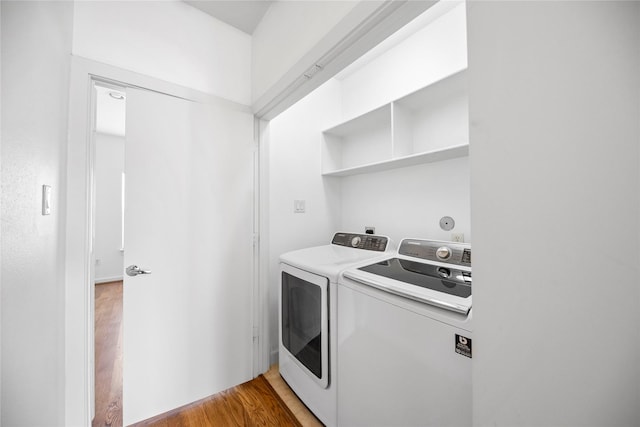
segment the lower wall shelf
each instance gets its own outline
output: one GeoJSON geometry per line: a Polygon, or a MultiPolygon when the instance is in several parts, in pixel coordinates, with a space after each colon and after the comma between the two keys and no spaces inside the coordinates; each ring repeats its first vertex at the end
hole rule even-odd
{"type": "Polygon", "coordinates": [[[463,144],[446,148],[406,156],[357,166],[338,170],[324,172],[321,176],[338,176],[338,177],[383,171],[398,168],[441,161],[468,156],[469,148],[469,144],[463,144]]]}

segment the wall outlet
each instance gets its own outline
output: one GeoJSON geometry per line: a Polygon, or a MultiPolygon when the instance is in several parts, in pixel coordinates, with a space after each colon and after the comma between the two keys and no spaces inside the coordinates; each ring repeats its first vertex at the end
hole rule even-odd
{"type": "Polygon", "coordinates": [[[305,213],[306,209],[306,201],[304,200],[294,200],[294,213],[305,213]]]}
{"type": "Polygon", "coordinates": [[[464,241],[464,234],[462,233],[451,233],[451,241],[454,242],[463,243],[464,241]]]}

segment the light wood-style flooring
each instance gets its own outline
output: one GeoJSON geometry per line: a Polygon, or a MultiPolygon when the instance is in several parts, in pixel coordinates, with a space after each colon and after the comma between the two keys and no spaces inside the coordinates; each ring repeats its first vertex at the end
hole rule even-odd
{"type": "Polygon", "coordinates": [[[305,427],[322,427],[323,425],[301,401],[279,374],[278,365],[273,365],[264,375],[278,395],[291,411],[300,423],[305,427]]]}
{"type": "Polygon", "coordinates": [[[92,424],[93,427],[122,427],[122,339],[123,335],[122,324],[122,309],[123,281],[119,281],[95,285],[95,417],[92,424]]]}
{"type": "Polygon", "coordinates": [[[264,426],[301,427],[301,424],[278,396],[262,374],[255,379],[191,404],[136,424],[135,427],[212,426],[228,427],[245,426],[264,426]]]}
{"type": "MultiPolygon", "coordinates": [[[[276,364],[268,372],[253,380],[217,394],[137,424],[138,427],[147,426],[169,427],[192,426],[292,426],[315,427],[322,425],[297,397],[280,376],[276,364]]],[[[96,285],[95,315],[96,357],[96,414],[92,427],[122,427],[122,281],[96,285]]]]}

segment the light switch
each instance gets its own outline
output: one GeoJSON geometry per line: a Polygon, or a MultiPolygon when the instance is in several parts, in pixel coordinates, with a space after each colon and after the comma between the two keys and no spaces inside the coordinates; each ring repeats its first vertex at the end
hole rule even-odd
{"type": "Polygon", "coordinates": [[[306,209],[306,201],[304,200],[294,200],[294,213],[305,213],[306,209]]]}
{"type": "Polygon", "coordinates": [[[51,186],[47,185],[43,185],[42,188],[42,215],[50,215],[51,213],[51,186]]]}

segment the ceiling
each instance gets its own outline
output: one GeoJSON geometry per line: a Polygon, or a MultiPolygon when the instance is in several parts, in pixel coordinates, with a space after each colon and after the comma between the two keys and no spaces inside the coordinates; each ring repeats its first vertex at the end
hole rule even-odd
{"type": "Polygon", "coordinates": [[[188,4],[252,36],[252,34],[266,12],[274,1],[269,0],[183,0],[188,4]]]}

